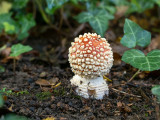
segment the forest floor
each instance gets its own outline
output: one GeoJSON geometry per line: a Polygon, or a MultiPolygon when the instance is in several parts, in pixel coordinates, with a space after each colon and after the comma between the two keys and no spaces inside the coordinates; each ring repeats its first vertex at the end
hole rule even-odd
{"type": "MultiPolygon", "coordinates": [[[[113,49],[114,55],[114,64],[110,72],[106,77],[112,80],[108,81],[109,89],[109,96],[105,96],[103,100],[85,99],[79,96],[75,92],[75,88],[70,85],[70,80],[74,75],[69,65],[68,60],[68,49],[70,46],[71,41],[73,41],[74,37],[70,38],[62,37],[53,30],[48,29],[37,26],[32,32],[30,37],[24,43],[32,46],[34,50],[30,52],[25,54],[17,60],[16,69],[14,73],[13,68],[13,60],[9,58],[3,58],[1,62],[5,68],[5,72],[0,74],[0,89],[2,89],[4,94],[5,104],[2,111],[0,109],[0,114],[6,114],[10,112],[17,113],[15,114],[26,116],[31,119],[40,120],[48,117],[52,117],[63,120],[133,120],[156,120],[156,111],[158,107],[155,101],[155,96],[151,92],[151,88],[155,85],[160,83],[160,71],[148,72],[142,72],[137,75],[132,81],[128,82],[137,70],[131,66],[121,61],[121,57],[127,48],[123,47],[120,43],[120,39],[123,35],[123,28],[124,18],[116,20],[118,21],[113,20],[109,30],[107,32],[109,36],[108,40],[111,45],[113,49]],[[49,85],[46,81],[50,81],[53,85],[49,85]],[[43,31],[46,31],[45,34],[42,34],[43,31]]],[[[160,45],[157,41],[160,43],[160,36],[156,33],[152,35],[153,39],[151,45],[144,49],[138,48],[145,53],[153,49],[160,48],[160,45]]],[[[151,18],[145,19],[139,16],[133,19],[138,19],[139,23],[145,23],[151,20],[149,19],[151,18]]],[[[91,31],[87,24],[86,27],[76,35],[86,32],[91,31]]],[[[147,29],[151,28],[149,24],[147,29]]]]}

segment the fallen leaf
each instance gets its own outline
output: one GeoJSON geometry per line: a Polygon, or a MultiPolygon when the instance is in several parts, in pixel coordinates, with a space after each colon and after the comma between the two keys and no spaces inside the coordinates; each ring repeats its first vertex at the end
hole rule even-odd
{"type": "Polygon", "coordinates": [[[41,120],[55,120],[55,118],[53,117],[48,117],[46,118],[41,120]]]}
{"type": "Polygon", "coordinates": [[[47,73],[45,72],[41,72],[43,73],[40,73],[39,77],[44,78],[42,77],[46,77],[47,73]]]}
{"type": "Polygon", "coordinates": [[[120,107],[118,108],[122,107],[122,103],[121,102],[117,102],[117,107],[120,107]]]}
{"type": "Polygon", "coordinates": [[[10,60],[17,59],[15,60],[20,60],[21,58],[21,54],[20,56],[14,57],[9,56],[4,58],[4,59],[1,60],[2,63],[6,63],[10,60]]]}
{"type": "Polygon", "coordinates": [[[129,7],[130,6],[126,6],[123,5],[119,6],[116,7],[117,11],[115,14],[115,18],[118,19],[123,16],[124,16],[129,7]]]}
{"type": "Polygon", "coordinates": [[[151,115],[153,111],[154,110],[148,110],[147,113],[148,111],[149,115],[151,115]]]}
{"type": "Polygon", "coordinates": [[[44,79],[40,79],[35,82],[35,83],[42,86],[50,86],[51,85],[49,81],[44,79]]]}
{"type": "Polygon", "coordinates": [[[132,112],[131,108],[128,106],[124,106],[124,111],[129,113],[132,112]]]}

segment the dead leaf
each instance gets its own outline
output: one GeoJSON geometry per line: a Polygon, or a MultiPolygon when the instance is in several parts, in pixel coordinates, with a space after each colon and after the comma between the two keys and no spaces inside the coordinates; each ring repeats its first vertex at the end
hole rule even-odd
{"type": "Polygon", "coordinates": [[[131,108],[128,106],[124,106],[124,111],[128,113],[132,112],[131,108]]]}
{"type": "Polygon", "coordinates": [[[41,120],[55,120],[55,118],[53,117],[48,117],[46,118],[41,120]]]}
{"type": "Polygon", "coordinates": [[[118,19],[123,16],[124,16],[129,7],[130,6],[126,6],[122,5],[123,6],[118,6],[116,7],[117,11],[115,14],[115,18],[118,19]]]}
{"type": "Polygon", "coordinates": [[[14,105],[12,103],[11,105],[8,109],[9,111],[13,111],[13,109],[12,109],[14,105]]]}
{"type": "Polygon", "coordinates": [[[114,60],[113,64],[116,65],[120,65],[122,61],[121,62],[121,57],[118,53],[114,52],[113,55],[114,60]]]}
{"type": "Polygon", "coordinates": [[[5,57],[8,57],[9,56],[11,52],[11,48],[9,47],[6,48],[1,51],[0,52],[1,55],[5,57]]]}
{"type": "Polygon", "coordinates": [[[6,63],[10,60],[17,59],[15,60],[20,60],[21,58],[21,54],[20,56],[14,57],[9,56],[1,60],[2,63],[6,63]]]}
{"type": "Polygon", "coordinates": [[[42,77],[46,77],[47,73],[45,72],[41,72],[43,73],[40,73],[39,77],[44,78],[42,77]]]}
{"type": "Polygon", "coordinates": [[[51,86],[50,82],[48,80],[42,79],[40,79],[35,82],[35,83],[42,86],[51,86]]]}
{"type": "Polygon", "coordinates": [[[59,86],[60,84],[61,86],[61,82],[60,82],[54,86],[51,87],[54,88],[55,88],[59,86]]]}
{"type": "Polygon", "coordinates": [[[117,107],[121,108],[122,107],[122,103],[121,102],[117,102],[117,107]]]}
{"type": "Polygon", "coordinates": [[[148,47],[145,49],[144,53],[146,54],[152,50],[156,49],[160,49],[160,35],[159,35],[154,38],[152,40],[148,47]]]}
{"type": "Polygon", "coordinates": [[[152,115],[153,110],[148,110],[147,113],[148,111],[149,115],[152,115]]]}
{"type": "Polygon", "coordinates": [[[54,77],[50,79],[49,82],[54,85],[59,81],[59,78],[55,77],[54,77]]]}

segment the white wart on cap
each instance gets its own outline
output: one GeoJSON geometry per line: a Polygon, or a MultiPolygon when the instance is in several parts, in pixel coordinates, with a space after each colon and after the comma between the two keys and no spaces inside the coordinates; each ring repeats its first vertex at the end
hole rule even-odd
{"type": "Polygon", "coordinates": [[[104,74],[109,73],[111,66],[112,68],[113,62],[113,53],[111,49],[110,45],[106,40],[105,38],[101,38],[101,36],[96,34],[96,33],[86,33],[82,36],[83,35],[79,35],[79,37],[75,38],[75,41],[70,44],[72,45],[69,49],[69,59],[70,65],[72,68],[72,70],[75,74],[85,78],[95,78],[104,74]]]}

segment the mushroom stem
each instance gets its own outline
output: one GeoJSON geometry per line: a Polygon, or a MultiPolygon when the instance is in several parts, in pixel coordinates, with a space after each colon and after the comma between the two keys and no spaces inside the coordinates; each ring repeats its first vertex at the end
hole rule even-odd
{"type": "Polygon", "coordinates": [[[75,75],[70,81],[72,85],[77,86],[76,90],[77,94],[85,98],[90,98],[103,99],[103,96],[106,95],[108,96],[109,92],[108,86],[106,82],[103,78],[102,76],[95,78],[91,79],[80,77],[79,75],[75,75]]]}

